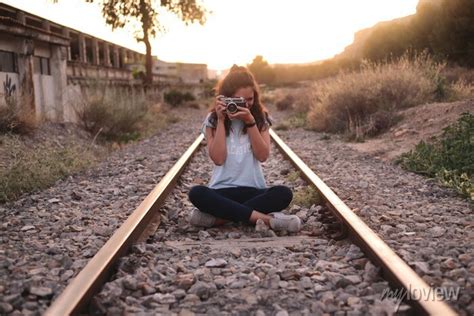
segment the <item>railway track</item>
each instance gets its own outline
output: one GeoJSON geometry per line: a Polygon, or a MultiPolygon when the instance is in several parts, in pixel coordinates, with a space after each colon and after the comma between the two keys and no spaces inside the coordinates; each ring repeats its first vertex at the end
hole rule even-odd
{"type": "MultiPolygon", "coordinates": [[[[203,313],[270,313],[287,312],[316,313],[323,310],[335,312],[341,309],[339,302],[343,296],[343,310],[369,311],[367,306],[377,305],[383,292],[388,289],[381,276],[394,288],[402,289],[412,297],[417,297],[418,293],[431,293],[432,289],[359,218],[336,195],[272,130],[272,139],[286,160],[280,155],[269,162],[275,170],[290,163],[298,170],[308,185],[313,186],[322,198],[322,207],[311,207],[308,215],[298,207],[294,208],[310,218],[305,225],[308,229],[295,236],[278,236],[262,227],[226,227],[201,231],[185,226],[185,193],[198,177],[201,181],[205,175],[192,174],[178,181],[185,168],[192,160],[199,165],[208,163],[202,143],[203,135],[199,136],[140,205],[46,311],[46,315],[123,312],[123,306],[130,306],[130,312],[146,312],[177,313],[184,311],[203,313]],[[351,242],[327,238],[327,231],[318,232],[319,226],[313,220],[324,221],[328,211],[342,223],[343,230],[350,238],[351,242]],[[166,197],[172,192],[172,202],[166,205],[166,197]],[[381,274],[376,269],[367,259],[381,269],[381,274]],[[159,215],[164,208],[168,216],[159,215]],[[315,227],[311,227],[311,216],[315,227]]],[[[424,314],[443,315],[456,315],[454,311],[439,298],[434,297],[407,301],[413,310],[424,314]]],[[[285,171],[274,174],[275,184],[290,167],[285,171]]],[[[381,305],[373,307],[380,310],[389,307],[381,305]]]]}

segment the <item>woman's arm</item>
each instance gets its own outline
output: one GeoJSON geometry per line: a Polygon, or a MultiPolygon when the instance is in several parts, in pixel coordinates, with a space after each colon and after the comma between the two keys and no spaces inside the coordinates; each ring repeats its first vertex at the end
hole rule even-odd
{"type": "Polygon", "coordinates": [[[226,144],[226,140],[225,129],[223,120],[218,120],[216,130],[209,127],[206,128],[206,138],[208,139],[207,144],[209,156],[216,165],[220,165],[224,164],[227,155],[226,144]]]}
{"type": "Polygon", "coordinates": [[[263,162],[267,160],[269,156],[270,152],[270,138],[269,129],[264,130],[260,132],[255,124],[254,126],[247,129],[247,132],[249,136],[253,153],[256,158],[261,162],[263,162]]]}
{"type": "MultiPolygon", "coordinates": [[[[267,160],[269,156],[270,152],[270,137],[268,129],[261,131],[260,132],[256,125],[255,125],[247,129],[247,132],[249,136],[253,153],[258,161],[263,162],[267,160]]],[[[237,112],[229,115],[230,118],[234,119],[238,119],[242,120],[246,124],[250,124],[256,121],[248,108],[242,108],[237,112]]]]}
{"type": "Polygon", "coordinates": [[[206,134],[208,151],[209,155],[212,160],[216,165],[220,165],[224,164],[227,156],[226,143],[226,135],[224,122],[225,120],[225,115],[226,107],[224,103],[220,101],[219,97],[217,97],[215,107],[217,118],[217,125],[215,129],[208,127],[206,129],[206,134]]]}

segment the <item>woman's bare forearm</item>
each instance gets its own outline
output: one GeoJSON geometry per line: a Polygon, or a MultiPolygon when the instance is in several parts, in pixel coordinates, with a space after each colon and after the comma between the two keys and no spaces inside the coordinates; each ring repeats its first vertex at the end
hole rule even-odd
{"type": "Polygon", "coordinates": [[[270,144],[266,142],[263,136],[256,126],[255,125],[252,127],[248,128],[247,132],[249,136],[253,153],[254,155],[257,159],[258,160],[262,162],[268,159],[270,152],[270,144]]]}
{"type": "Polygon", "coordinates": [[[224,122],[219,120],[211,143],[209,149],[209,155],[210,157],[216,165],[221,165],[225,162],[227,154],[226,145],[226,138],[224,122]]]}

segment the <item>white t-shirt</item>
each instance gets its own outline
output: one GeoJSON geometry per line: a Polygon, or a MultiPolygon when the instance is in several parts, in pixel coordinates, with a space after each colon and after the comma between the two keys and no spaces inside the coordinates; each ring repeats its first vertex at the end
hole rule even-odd
{"type": "MultiPolygon", "coordinates": [[[[255,157],[252,151],[249,135],[243,134],[244,122],[240,120],[232,120],[229,134],[226,138],[227,155],[224,164],[220,166],[215,165],[213,171],[208,187],[215,189],[235,187],[243,186],[247,187],[266,188],[266,184],[260,162],[255,157]]],[[[206,118],[202,126],[201,131],[205,135],[205,127],[216,128],[209,120],[211,113],[209,113],[206,118]]]]}

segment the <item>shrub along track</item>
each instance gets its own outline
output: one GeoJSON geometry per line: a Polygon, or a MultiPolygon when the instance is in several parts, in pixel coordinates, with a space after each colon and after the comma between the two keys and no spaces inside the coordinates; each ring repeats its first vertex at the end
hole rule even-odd
{"type": "MultiPolygon", "coordinates": [[[[212,167],[203,147],[199,148],[200,136],[158,185],[56,301],[47,314],[52,315],[76,312],[87,307],[90,313],[102,314],[137,313],[249,313],[261,315],[268,313],[283,315],[288,313],[303,314],[345,311],[355,314],[394,312],[394,303],[381,298],[388,286],[376,268],[358,248],[347,240],[336,241],[327,238],[328,233],[321,224],[327,215],[327,208],[335,212],[349,227],[349,233],[362,247],[372,259],[384,268],[384,276],[412,291],[426,291],[430,288],[375,235],[306,167],[298,162],[298,158],[288,154],[323,195],[327,206],[312,206],[308,210],[294,204],[289,211],[300,215],[305,221],[303,231],[296,236],[277,236],[265,227],[232,224],[224,227],[200,230],[189,226],[186,220],[191,208],[186,195],[192,185],[206,183],[212,167]],[[164,202],[161,192],[168,192],[169,187],[166,182],[174,183],[196,148],[199,152],[163,207],[161,213],[157,213],[158,205],[164,202]],[[109,282],[101,287],[119,257],[118,269],[109,282]],[[140,241],[133,246],[131,254],[121,257],[122,252],[140,235],[140,241]],[[156,223],[158,218],[162,220],[156,230],[148,228],[144,237],[144,227],[149,223],[156,223]],[[101,291],[89,302],[92,292],[101,291]]],[[[276,152],[264,167],[270,184],[282,184],[282,175],[289,173],[290,165],[276,152]]],[[[446,315],[453,312],[441,301],[410,301],[425,312],[446,315]]],[[[307,184],[301,181],[289,184],[297,191],[307,184]]],[[[279,145],[284,148],[284,144],[274,137],[279,145]]]]}

